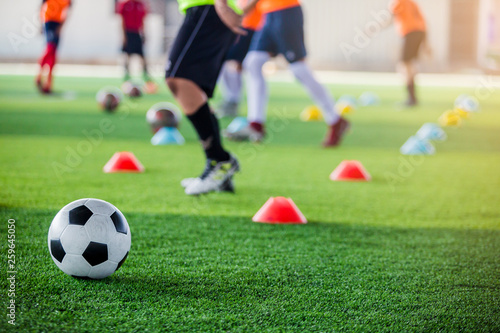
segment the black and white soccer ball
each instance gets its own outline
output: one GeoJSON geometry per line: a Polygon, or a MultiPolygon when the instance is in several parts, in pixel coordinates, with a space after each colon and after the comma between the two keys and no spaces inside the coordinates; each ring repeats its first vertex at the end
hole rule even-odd
{"type": "Polygon", "coordinates": [[[100,106],[104,111],[112,113],[117,109],[123,98],[123,95],[119,88],[113,87],[107,87],[100,89],[96,96],[97,101],[100,106]]]}
{"type": "Polygon", "coordinates": [[[124,94],[129,97],[133,98],[137,98],[142,96],[142,89],[141,91],[142,84],[137,83],[132,81],[127,81],[122,84],[121,88],[124,94]]]}
{"type": "Polygon", "coordinates": [[[69,204],[62,208],[53,219],[48,234],[48,247],[53,260],[58,267],[66,274],[79,278],[102,279],[114,273],[125,261],[131,248],[131,235],[129,226],[123,214],[113,205],[105,201],[97,199],[80,199],[69,204]]]}
{"type": "Polygon", "coordinates": [[[159,130],[164,127],[178,128],[181,120],[181,113],[178,107],[171,103],[167,102],[161,102],[154,105],[147,111],[146,116],[146,120],[150,126],[153,133],[155,133],[159,130]]]}

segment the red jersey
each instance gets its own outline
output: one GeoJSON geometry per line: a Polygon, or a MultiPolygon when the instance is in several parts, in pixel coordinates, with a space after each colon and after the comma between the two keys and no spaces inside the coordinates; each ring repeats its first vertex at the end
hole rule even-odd
{"type": "Polygon", "coordinates": [[[147,14],[147,9],[145,4],[140,0],[121,0],[118,4],[117,13],[121,15],[123,19],[124,25],[126,31],[135,32],[139,32],[142,30],[144,23],[144,19],[147,14]]]}

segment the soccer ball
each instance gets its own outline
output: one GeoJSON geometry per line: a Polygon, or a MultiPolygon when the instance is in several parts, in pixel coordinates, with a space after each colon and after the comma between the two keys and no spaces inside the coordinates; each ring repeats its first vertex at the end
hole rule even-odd
{"type": "Polygon", "coordinates": [[[115,111],[119,105],[123,97],[122,93],[118,88],[112,87],[102,88],[96,95],[96,100],[103,110],[111,113],[115,111]]]}
{"type": "Polygon", "coordinates": [[[53,260],[58,267],[65,273],[77,278],[103,279],[118,270],[127,258],[131,244],[131,235],[128,223],[124,216],[116,207],[109,203],[98,199],[80,199],[67,205],[60,210],[54,218],[48,231],[48,247],[53,260]]]}
{"type": "Polygon", "coordinates": [[[128,96],[134,98],[141,97],[142,95],[141,86],[130,81],[127,81],[123,83],[121,88],[122,88],[123,93],[128,96]]]}
{"type": "Polygon", "coordinates": [[[146,115],[146,119],[152,130],[155,134],[161,128],[165,127],[178,128],[181,118],[181,113],[179,109],[173,104],[166,102],[162,102],[154,105],[149,109],[146,115]]]}

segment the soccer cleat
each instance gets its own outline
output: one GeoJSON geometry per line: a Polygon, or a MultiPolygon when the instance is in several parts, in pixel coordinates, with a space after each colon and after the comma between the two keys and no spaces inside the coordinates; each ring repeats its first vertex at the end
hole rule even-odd
{"type": "MultiPolygon", "coordinates": [[[[220,188],[216,191],[221,192],[227,192],[234,193],[235,191],[234,185],[232,179],[233,178],[230,178],[220,186],[220,188]]],[[[184,179],[181,181],[181,185],[183,188],[187,188],[188,186],[199,178],[198,177],[196,178],[188,178],[184,179]]]]}
{"type": "Polygon", "coordinates": [[[191,181],[185,189],[185,193],[188,195],[198,195],[206,193],[220,191],[224,183],[231,180],[232,176],[240,169],[238,161],[234,156],[230,156],[230,160],[218,162],[214,160],[208,160],[205,170],[201,176],[191,181]]]}
{"type": "Polygon", "coordinates": [[[48,95],[52,94],[52,90],[50,86],[46,85],[48,86],[43,87],[41,91],[42,93],[43,94],[48,95]]]}
{"type": "Polygon", "coordinates": [[[345,133],[350,127],[350,123],[346,120],[343,118],[339,118],[339,120],[334,124],[330,126],[329,131],[323,143],[324,148],[325,147],[334,147],[339,145],[343,136],[345,133]]]}
{"type": "Polygon", "coordinates": [[[230,140],[237,141],[262,142],[265,136],[265,133],[263,129],[259,131],[250,124],[250,125],[243,128],[237,131],[233,132],[224,131],[223,136],[230,140]]]}
{"type": "Polygon", "coordinates": [[[238,114],[238,104],[237,102],[223,101],[223,102],[216,111],[216,113],[219,118],[228,117],[236,117],[238,114]]]}

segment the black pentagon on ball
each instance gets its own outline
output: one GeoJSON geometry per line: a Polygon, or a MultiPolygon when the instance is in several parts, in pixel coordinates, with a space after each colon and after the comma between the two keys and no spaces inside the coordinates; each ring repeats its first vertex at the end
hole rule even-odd
{"type": "Polygon", "coordinates": [[[108,252],[107,245],[105,244],[94,242],[90,242],[88,246],[82,255],[91,266],[95,266],[100,264],[108,260],[108,252]]]}
{"type": "Polygon", "coordinates": [[[123,259],[119,262],[115,271],[117,271],[123,264],[127,258],[129,253],[130,252],[127,252],[123,259]]]}
{"type": "Polygon", "coordinates": [[[61,263],[64,258],[66,253],[64,249],[60,240],[58,239],[54,240],[51,240],[50,243],[50,248],[52,256],[61,263]]]}
{"type": "Polygon", "coordinates": [[[123,218],[116,210],[111,216],[111,220],[113,221],[115,228],[118,233],[127,234],[127,227],[123,218]]]}
{"type": "Polygon", "coordinates": [[[78,207],[77,207],[69,211],[69,224],[72,225],[79,225],[84,226],[93,214],[91,210],[87,207],[83,205],[78,207]]]}

